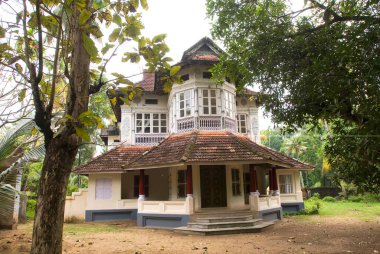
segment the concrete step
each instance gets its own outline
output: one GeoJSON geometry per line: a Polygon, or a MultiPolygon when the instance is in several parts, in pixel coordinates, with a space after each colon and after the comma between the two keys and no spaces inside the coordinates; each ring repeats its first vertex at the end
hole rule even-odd
{"type": "Polygon", "coordinates": [[[187,227],[190,228],[211,229],[222,228],[227,228],[240,227],[238,228],[247,227],[251,227],[257,225],[260,221],[261,223],[262,219],[252,219],[250,220],[231,221],[205,222],[198,222],[200,221],[195,222],[191,222],[187,224],[187,227]]]}
{"type": "Polygon", "coordinates": [[[194,222],[203,223],[209,223],[226,222],[245,221],[249,221],[253,219],[253,215],[245,215],[231,216],[233,215],[225,216],[216,216],[212,215],[211,217],[210,215],[207,217],[198,217],[194,218],[194,222]]]}
{"type": "Polygon", "coordinates": [[[258,224],[254,226],[246,227],[241,227],[219,228],[214,228],[210,229],[200,228],[195,228],[183,227],[175,228],[175,232],[180,232],[185,234],[204,235],[217,235],[230,234],[251,233],[258,233],[274,225],[274,222],[268,222],[261,222],[258,224]]]}

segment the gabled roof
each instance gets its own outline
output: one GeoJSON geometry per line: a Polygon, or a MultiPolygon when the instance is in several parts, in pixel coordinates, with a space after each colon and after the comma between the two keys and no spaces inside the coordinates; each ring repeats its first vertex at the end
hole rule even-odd
{"type": "Polygon", "coordinates": [[[119,146],[93,159],[86,164],[76,167],[72,172],[79,174],[95,173],[106,172],[123,172],[122,166],[136,159],[140,156],[152,147],[146,146],[119,146]]]}
{"type": "Polygon", "coordinates": [[[194,64],[214,64],[219,61],[219,56],[225,52],[218,46],[209,38],[208,37],[204,37],[199,41],[191,47],[184,52],[181,60],[179,64],[180,65],[182,66],[194,64]]]}
{"type": "Polygon", "coordinates": [[[129,163],[125,163],[124,168],[130,170],[149,168],[166,167],[173,165],[180,165],[198,163],[223,163],[234,162],[245,163],[268,164],[278,165],[284,168],[307,169],[312,169],[313,166],[301,162],[290,157],[258,144],[252,141],[248,138],[242,135],[233,133],[226,131],[194,131],[185,133],[171,135],[156,146],[150,149],[137,159],[129,163]]]}

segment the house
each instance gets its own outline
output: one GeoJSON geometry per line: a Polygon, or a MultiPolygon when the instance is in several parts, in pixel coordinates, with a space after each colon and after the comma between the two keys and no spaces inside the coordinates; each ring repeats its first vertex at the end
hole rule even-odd
{"type": "MultiPolygon", "coordinates": [[[[291,158],[259,144],[259,126],[258,109],[254,92],[247,91],[243,94],[236,94],[235,84],[227,81],[222,85],[217,85],[211,78],[210,68],[217,62],[222,51],[210,38],[203,38],[184,53],[180,63],[183,84],[175,84],[169,94],[164,92],[157,73],[144,72],[143,79],[139,84],[143,90],[142,95],[135,99],[131,105],[125,105],[119,100],[113,108],[118,124],[102,131],[101,135],[106,144],[110,146],[110,150],[86,164],[75,169],[74,173],[89,175],[89,188],[76,193],[66,201],[66,217],[74,216],[81,217],[88,221],[120,219],[136,219],[139,226],[179,227],[187,225],[193,216],[200,214],[212,215],[225,212],[236,214],[240,212],[249,213],[255,218],[281,219],[283,211],[291,212],[303,209],[303,201],[299,176],[300,170],[311,170],[312,166],[291,158]]],[[[110,100],[115,95],[109,94],[110,100]]]]}

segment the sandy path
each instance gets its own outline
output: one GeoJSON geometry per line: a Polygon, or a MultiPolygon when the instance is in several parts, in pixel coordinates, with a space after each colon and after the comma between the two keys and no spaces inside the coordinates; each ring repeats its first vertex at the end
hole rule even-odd
{"type": "MultiPolygon", "coordinates": [[[[380,219],[368,223],[350,218],[328,217],[315,216],[308,220],[296,218],[286,218],[267,231],[257,234],[246,234],[215,236],[198,236],[177,234],[169,230],[149,229],[138,228],[130,223],[120,223],[119,232],[101,233],[77,234],[65,231],[63,253],[191,253],[195,254],[200,253],[326,253],[380,253],[380,219]]],[[[27,253],[31,244],[31,229],[12,231],[0,231],[0,253],[27,253]]]]}

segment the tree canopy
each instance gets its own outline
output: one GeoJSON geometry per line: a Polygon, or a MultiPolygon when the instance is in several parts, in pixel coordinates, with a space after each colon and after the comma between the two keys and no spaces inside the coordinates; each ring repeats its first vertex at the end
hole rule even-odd
{"type": "Polygon", "coordinates": [[[356,184],[364,190],[375,190],[380,188],[380,119],[380,18],[379,0],[355,1],[327,1],[307,0],[301,10],[293,10],[282,0],[256,1],[234,0],[208,0],[208,13],[213,21],[213,36],[223,41],[227,51],[220,64],[214,68],[215,77],[219,78],[227,76],[235,80],[238,86],[259,84],[260,92],[259,99],[266,110],[270,111],[275,122],[286,124],[287,128],[294,129],[310,123],[318,126],[319,120],[325,120],[330,132],[326,152],[332,167],[342,179],[356,184]]]}

